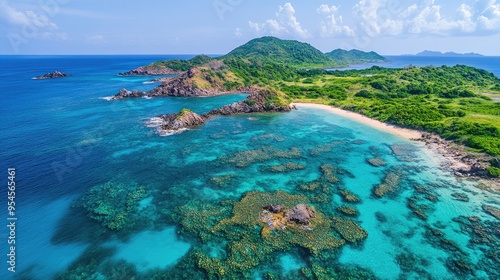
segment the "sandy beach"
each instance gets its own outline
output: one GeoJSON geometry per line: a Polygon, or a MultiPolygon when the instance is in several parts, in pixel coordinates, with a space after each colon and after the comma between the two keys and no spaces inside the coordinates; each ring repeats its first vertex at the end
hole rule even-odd
{"type": "Polygon", "coordinates": [[[379,130],[384,131],[403,138],[411,140],[418,139],[422,137],[422,135],[419,131],[398,127],[384,123],[374,119],[372,119],[360,114],[325,105],[309,103],[292,103],[298,108],[303,107],[320,109],[322,110],[326,110],[332,113],[340,116],[345,117],[368,126],[370,126],[379,130]]]}
{"type": "Polygon", "coordinates": [[[480,162],[483,166],[488,161],[477,154],[473,157],[476,160],[466,161],[463,160],[469,158],[470,153],[466,152],[458,145],[454,144],[439,137],[439,136],[399,127],[387,124],[374,119],[369,118],[363,115],[326,105],[310,103],[291,103],[298,108],[314,108],[328,111],[332,113],[372,127],[406,139],[418,141],[424,145],[433,156],[432,156],[439,164],[443,169],[450,171],[459,178],[470,179],[475,181],[479,180],[485,183],[491,190],[500,191],[500,179],[486,178],[483,176],[477,177],[472,174],[467,174],[474,164],[480,162]]]}

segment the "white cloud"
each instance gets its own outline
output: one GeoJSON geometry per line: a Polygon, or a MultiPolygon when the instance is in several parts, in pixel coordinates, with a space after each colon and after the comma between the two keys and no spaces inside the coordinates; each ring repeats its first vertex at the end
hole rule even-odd
{"type": "Polygon", "coordinates": [[[355,36],[355,31],[350,27],[346,25],[343,25],[343,19],[341,15],[336,15],[339,10],[339,6],[333,6],[329,7],[327,4],[323,4],[317,9],[317,13],[321,14],[326,16],[326,19],[321,23],[320,30],[322,37],[343,36],[351,37],[355,36]]]}
{"type": "Polygon", "coordinates": [[[51,21],[48,17],[44,15],[40,15],[31,10],[25,11],[20,11],[12,8],[6,0],[0,0],[0,19],[8,25],[18,27],[23,27],[28,26],[46,30],[54,30],[58,29],[57,25],[51,21]]]}
{"type": "Polygon", "coordinates": [[[293,37],[306,38],[311,37],[311,34],[307,30],[302,27],[300,22],[297,19],[295,15],[296,12],[294,8],[289,2],[284,5],[279,7],[278,11],[276,14],[276,19],[270,19],[264,22],[260,23],[249,21],[249,25],[251,30],[258,35],[262,35],[266,34],[278,36],[279,35],[289,35],[293,37]]]}
{"type": "Polygon", "coordinates": [[[243,35],[243,29],[239,27],[235,29],[235,36],[240,37],[244,36],[243,35]]]}
{"type": "MultiPolygon", "coordinates": [[[[410,3],[399,12],[395,12],[390,10],[391,0],[360,0],[353,8],[354,19],[358,22],[356,28],[350,27],[369,36],[387,35],[414,34],[461,35],[484,31],[500,33],[500,4],[495,0],[476,0],[475,6],[471,6],[464,3],[455,8],[455,12],[448,10],[448,13],[453,15],[444,16],[444,6],[438,5],[435,0],[430,0],[410,3]]],[[[449,4],[446,8],[453,8],[449,4]]],[[[320,10],[326,11],[324,7],[320,10]]]]}
{"type": "Polygon", "coordinates": [[[104,35],[96,34],[94,35],[87,36],[87,41],[94,44],[102,43],[106,42],[104,35]]]}

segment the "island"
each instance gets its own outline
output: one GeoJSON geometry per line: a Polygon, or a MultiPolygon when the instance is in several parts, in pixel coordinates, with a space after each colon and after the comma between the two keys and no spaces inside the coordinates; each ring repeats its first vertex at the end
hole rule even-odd
{"type": "Polygon", "coordinates": [[[32,79],[36,80],[53,79],[68,77],[70,76],[70,75],[63,72],[58,71],[54,71],[41,76],[37,76],[32,79]]]}
{"type": "Polygon", "coordinates": [[[443,53],[443,52],[426,50],[416,54],[415,56],[435,57],[484,57],[483,55],[476,53],[470,52],[472,53],[465,53],[447,52],[443,53]]]}
{"type": "Polygon", "coordinates": [[[190,128],[192,124],[199,125],[212,116],[262,112],[290,112],[292,102],[323,104],[358,113],[389,124],[430,133],[420,140],[430,145],[435,143],[447,154],[453,154],[456,159],[468,167],[454,170],[458,176],[500,177],[500,166],[497,158],[500,154],[500,124],[497,120],[500,110],[500,105],[490,98],[500,93],[500,79],[487,71],[463,65],[447,66],[408,67],[401,69],[392,69],[375,66],[364,70],[325,70],[334,66],[342,65],[348,61],[359,61],[378,58],[377,54],[354,51],[348,52],[350,58],[339,61],[337,57],[347,52],[336,50],[326,54],[308,44],[292,40],[283,40],[272,37],[263,37],[252,40],[223,56],[216,58],[200,56],[187,61],[158,62],[153,64],[167,71],[182,71],[178,75],[163,81],[161,85],[148,92],[121,90],[113,99],[136,97],[195,97],[212,96],[231,93],[249,93],[247,100],[214,110],[193,123],[189,122],[171,127],[169,123],[178,116],[160,116],[155,118],[160,135],[165,130],[190,128]]]}

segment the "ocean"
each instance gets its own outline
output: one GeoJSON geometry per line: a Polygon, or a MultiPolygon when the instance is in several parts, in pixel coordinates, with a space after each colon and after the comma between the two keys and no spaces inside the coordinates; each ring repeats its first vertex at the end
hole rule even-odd
{"type": "MultiPolygon", "coordinates": [[[[273,275],[286,279],[305,279],[327,273],[342,277],[393,279],[498,279],[498,220],[483,211],[483,205],[500,206],[500,194],[488,191],[478,182],[457,179],[442,166],[442,162],[421,145],[324,111],[306,108],[283,114],[256,114],[214,118],[201,127],[166,137],[159,136],[145,124],[149,118],[187,108],[200,113],[244,99],[247,95],[239,94],[200,98],[167,98],[106,101],[122,88],[145,91],[158,85],[147,82],[153,77],[121,77],[116,74],[162,59],[188,58],[193,56],[156,55],[152,56],[0,56],[1,105],[2,127],[0,134],[1,220],[7,225],[0,232],[1,279],[197,279],[210,273],[224,277],[235,275],[251,279],[268,279],[273,275]],[[347,223],[347,230],[363,228],[368,234],[366,240],[317,251],[314,244],[282,241],[291,236],[280,232],[261,237],[261,224],[238,219],[247,200],[262,198],[270,203],[300,201],[313,205],[323,217],[340,217],[351,220],[360,227],[347,223]],[[72,75],[64,79],[36,80],[32,78],[56,70],[72,75]],[[373,189],[385,182],[395,188],[381,198],[374,196],[373,189]],[[366,162],[375,157],[386,164],[376,167],[366,162]],[[8,193],[8,181],[15,181],[15,195],[8,193]],[[15,177],[8,178],[9,167],[15,169],[15,177]],[[15,207],[8,209],[8,201],[15,201],[15,207]]],[[[500,77],[500,57],[454,58],[388,57],[390,62],[379,65],[391,67],[464,64],[483,68],[500,77]]],[[[339,239],[333,228],[323,233],[318,227],[309,234],[322,233],[325,240],[339,239]]]]}

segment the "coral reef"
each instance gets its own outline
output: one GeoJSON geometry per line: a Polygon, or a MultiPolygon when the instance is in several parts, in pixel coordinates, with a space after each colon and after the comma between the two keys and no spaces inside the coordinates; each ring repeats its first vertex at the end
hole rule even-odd
{"type": "Polygon", "coordinates": [[[236,176],[232,174],[227,174],[229,175],[225,175],[213,177],[209,179],[209,183],[214,186],[218,188],[224,188],[228,187],[235,178],[236,176]]]}
{"type": "Polygon", "coordinates": [[[347,216],[355,216],[355,217],[359,215],[359,213],[356,209],[351,206],[342,206],[337,208],[337,210],[341,213],[347,216]]]}
{"type": "Polygon", "coordinates": [[[289,162],[279,165],[275,165],[269,166],[265,168],[264,169],[274,173],[282,173],[299,170],[302,170],[306,168],[306,166],[302,164],[298,164],[293,162],[289,162]]]}
{"type": "Polygon", "coordinates": [[[270,147],[266,146],[259,149],[242,151],[237,153],[222,157],[217,160],[219,164],[232,164],[237,167],[247,167],[255,163],[267,161],[280,158],[292,159],[293,158],[301,158],[301,151],[297,148],[293,147],[288,151],[279,149],[274,147],[270,147]]]}
{"type": "Polygon", "coordinates": [[[224,202],[219,205],[207,205],[201,202],[188,204],[179,208],[175,215],[174,219],[180,222],[182,232],[189,233],[201,239],[205,243],[220,238],[227,240],[227,251],[223,258],[214,257],[200,251],[193,254],[198,267],[206,271],[209,278],[222,278],[249,277],[249,271],[271,259],[274,253],[300,248],[307,250],[311,256],[318,256],[324,251],[341,247],[345,242],[336,235],[334,229],[344,238],[350,242],[358,242],[367,237],[367,233],[353,221],[341,218],[329,218],[308,205],[309,199],[302,195],[293,195],[280,191],[272,193],[248,192],[239,202],[229,201],[224,202]]]}
{"type": "Polygon", "coordinates": [[[370,158],[366,160],[369,164],[375,167],[379,167],[386,166],[387,164],[384,160],[384,159],[380,157],[376,157],[374,158],[370,158]]]}
{"type": "Polygon", "coordinates": [[[386,195],[387,193],[395,191],[398,187],[399,182],[400,180],[400,176],[395,173],[390,172],[386,175],[382,183],[376,186],[372,189],[373,194],[377,197],[380,198],[386,195]]]}
{"type": "Polygon", "coordinates": [[[482,207],[483,211],[484,211],[497,219],[499,219],[500,221],[500,208],[495,207],[490,205],[482,205],[482,207]]]}
{"type": "Polygon", "coordinates": [[[367,238],[368,233],[356,223],[354,221],[344,218],[336,217],[332,218],[333,224],[334,229],[347,241],[352,243],[356,243],[363,240],[367,238]]]}
{"type": "Polygon", "coordinates": [[[135,215],[138,211],[139,201],[147,197],[148,193],[144,187],[133,184],[127,185],[120,183],[108,182],[104,184],[92,187],[81,199],[77,205],[83,207],[87,212],[88,217],[98,222],[102,225],[110,230],[120,230],[124,228],[130,228],[134,226],[136,221],[135,215]]]}
{"type": "Polygon", "coordinates": [[[338,188],[339,193],[342,197],[342,199],[344,202],[353,203],[360,203],[361,201],[361,199],[356,195],[348,190],[344,188],[338,188]]]}
{"type": "Polygon", "coordinates": [[[324,144],[318,146],[311,149],[310,151],[310,155],[314,157],[320,156],[320,155],[332,152],[335,148],[340,146],[346,143],[345,141],[339,141],[334,141],[324,144]]]}
{"type": "Polygon", "coordinates": [[[332,201],[335,187],[331,184],[327,183],[317,180],[312,182],[303,182],[298,184],[298,189],[303,192],[309,197],[312,202],[319,203],[329,203],[332,201]]]}
{"type": "Polygon", "coordinates": [[[330,183],[334,183],[332,184],[339,182],[339,180],[335,175],[337,172],[337,168],[334,166],[329,164],[325,164],[321,166],[322,175],[322,179],[323,179],[330,183]]]}
{"type": "Polygon", "coordinates": [[[454,200],[465,202],[469,202],[469,198],[466,194],[462,193],[452,193],[451,196],[452,196],[454,200]]]}

